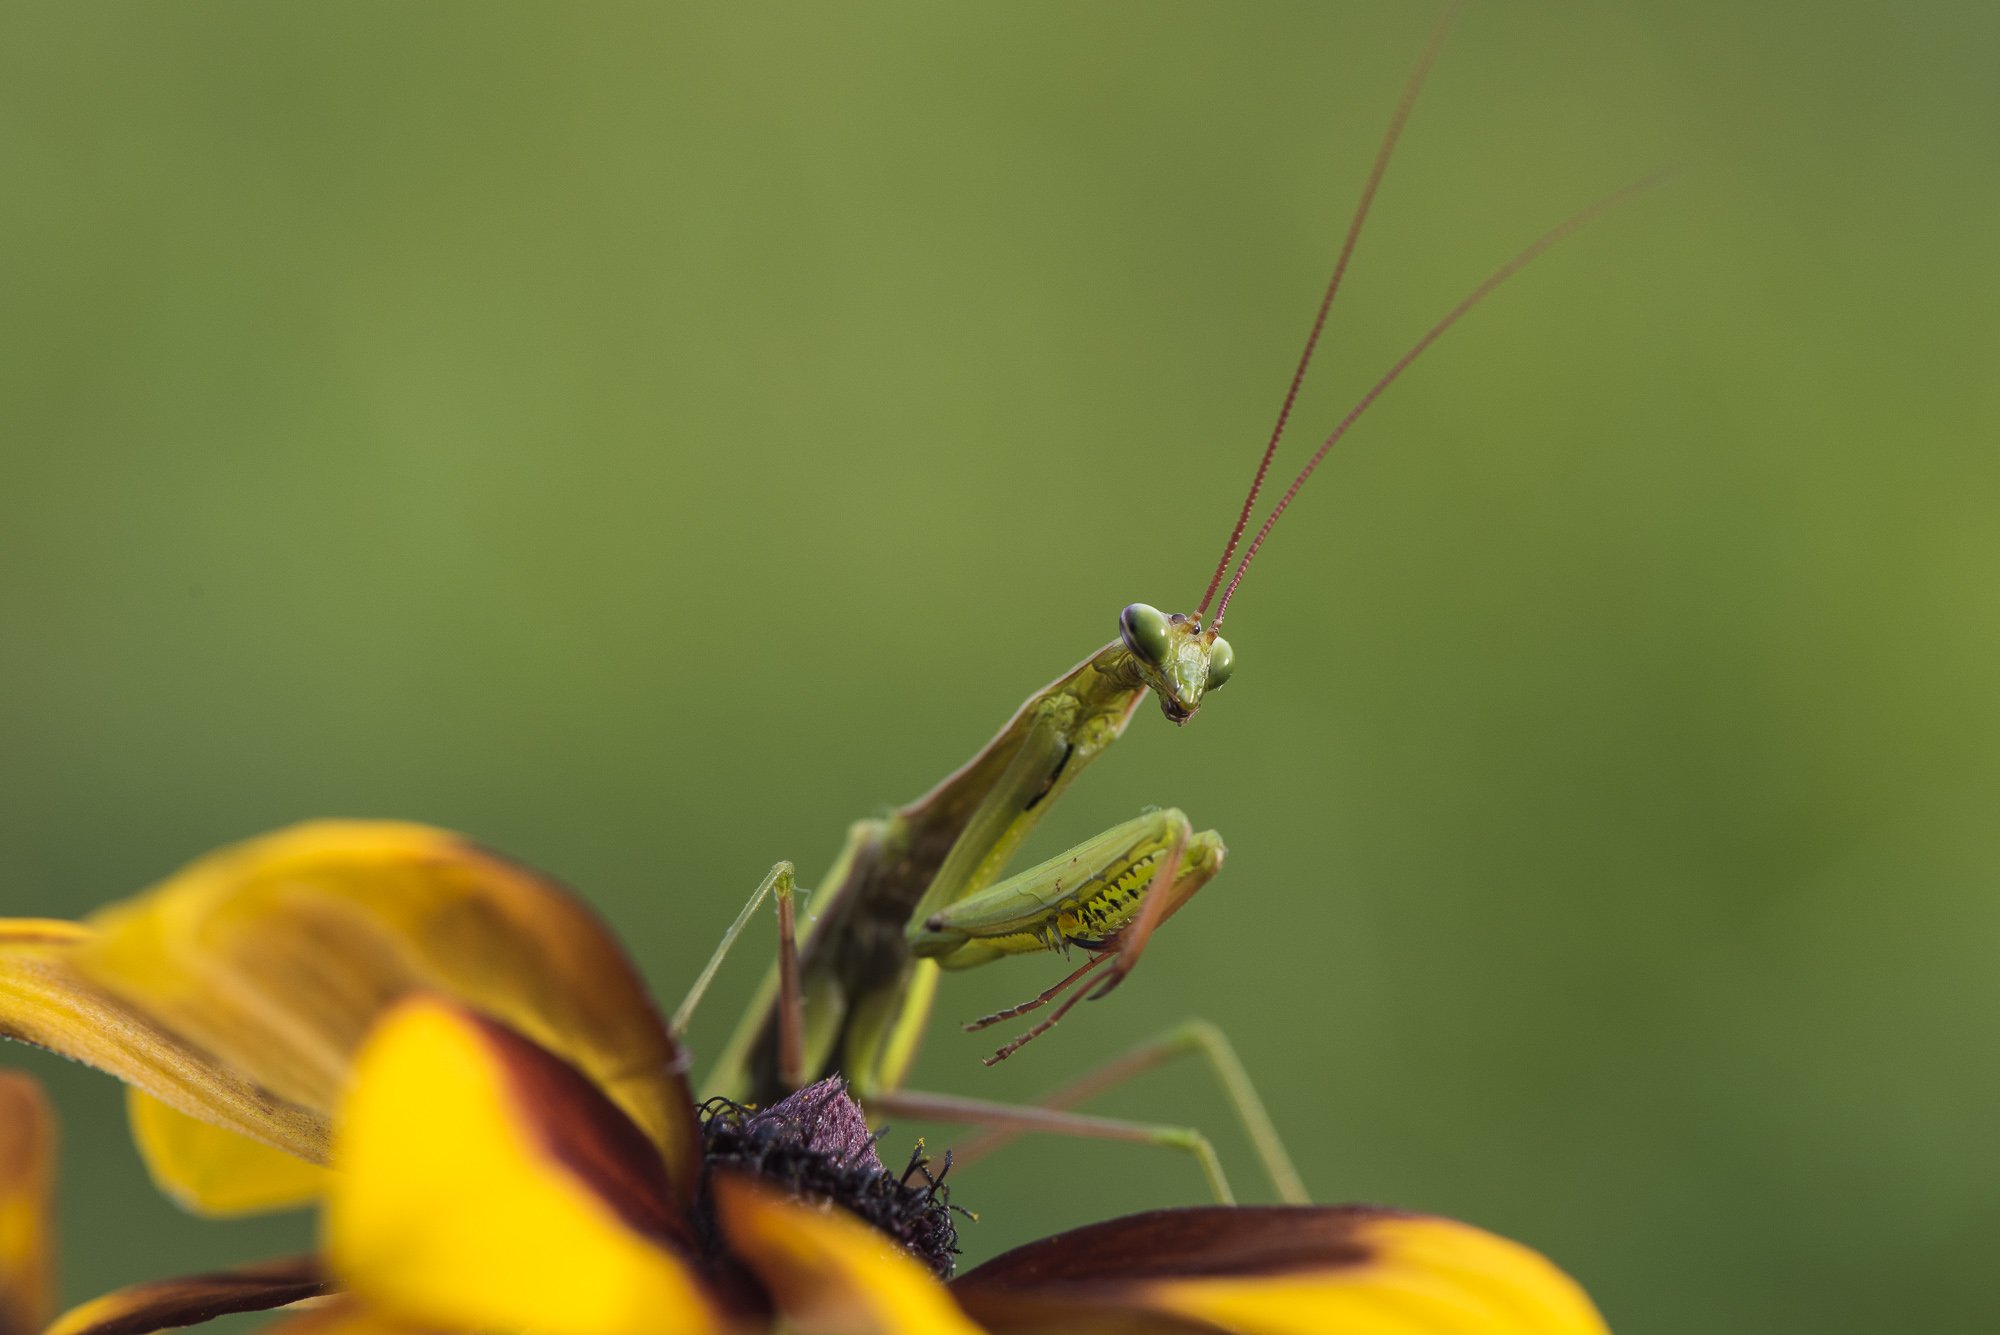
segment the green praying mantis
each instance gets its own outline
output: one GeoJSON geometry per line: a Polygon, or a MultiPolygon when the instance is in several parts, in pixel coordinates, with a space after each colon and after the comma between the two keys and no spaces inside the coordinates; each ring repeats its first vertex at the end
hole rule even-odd
{"type": "Polygon", "coordinates": [[[723,955],[766,896],[776,894],[780,924],[779,959],[704,1084],[708,1093],[761,1104],[837,1071],[871,1113],[981,1125],[989,1138],[974,1151],[1027,1131],[1057,1132],[1166,1145],[1194,1154],[1219,1200],[1232,1195],[1207,1137],[1190,1128],[1139,1124],[1077,1114],[1073,1105],[1118,1081],[1186,1052],[1207,1056],[1281,1200],[1305,1201],[1305,1191],[1240,1061],[1215,1027],[1194,1021],[1131,1051],[1033,1108],[912,1091],[904,1086],[943,974],[1019,954],[1081,951],[1083,964],[1035,998],[966,1026],[977,1029],[1047,1007],[1047,1016],[988,1058],[999,1061],[1054,1025],[1081,999],[1105,996],[1130,974],[1154,932],[1222,869],[1226,847],[1214,831],[1198,831],[1179,809],[1151,810],[1027,870],[1002,878],[1012,858],[1055,802],[1124,731],[1150,691],[1168,720],[1183,726],[1232,675],[1236,656],[1220,632],[1231,601],[1271,529],[1330,450],[1409,365],[1492,291],[1574,230],[1647,183],[1617,191],[1562,222],[1498,268],[1417,340],[1336,425],[1283,493],[1246,546],[1242,540],[1336,294],[1397,142],[1456,13],[1456,5],[1438,23],[1407,82],[1375,158],[1274,427],[1207,590],[1191,613],[1168,614],[1136,602],[1118,614],[1118,637],[1030,696],[984,748],[923,796],[884,815],[857,821],[814,897],[815,915],[802,933],[795,920],[793,867],[780,862],[759,886],[674,1019],[681,1031],[723,955]]]}

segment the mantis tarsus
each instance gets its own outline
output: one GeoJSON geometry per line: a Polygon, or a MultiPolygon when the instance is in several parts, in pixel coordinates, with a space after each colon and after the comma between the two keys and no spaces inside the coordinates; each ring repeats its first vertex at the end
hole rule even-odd
{"type": "MultiPolygon", "coordinates": [[[[883,816],[858,821],[814,898],[815,918],[801,940],[793,938],[791,864],[775,866],[725,940],[724,950],[768,891],[779,895],[782,957],[707,1081],[710,1092],[752,1102],[767,1102],[824,1075],[840,1072],[871,1111],[985,1125],[991,1141],[1032,1129],[1175,1145],[1198,1156],[1218,1197],[1230,1195],[1207,1139],[1190,1129],[1115,1122],[1066,1111],[1110,1082],[1184,1051],[1206,1052],[1243,1120],[1279,1195],[1293,1201],[1306,1195],[1239,1063],[1214,1027],[1193,1022],[1138,1048],[1031,1109],[903,1089],[942,971],[975,966],[1009,954],[1080,949],[1085,963],[1037,998],[967,1026],[971,1029],[1048,1006],[1048,1016],[988,1060],[1004,1057],[1060,1019],[1080,998],[1104,996],[1130,973],[1152,933],[1221,869],[1225,849],[1214,831],[1197,832],[1177,809],[1148,812],[1011,878],[1000,876],[1045,812],[1125,728],[1149,690],[1170,720],[1183,725],[1230,675],[1235,656],[1218,631],[1244,575],[1278,518],[1337,441],[1418,356],[1489,293],[1567,235],[1641,186],[1629,186],[1563,221],[1496,270],[1417,340],[1338,423],[1287,488],[1231,568],[1330,308],[1401,132],[1457,12],[1456,5],[1437,24],[1406,85],[1375,158],[1271,435],[1207,591],[1192,614],[1168,614],[1134,603],[1119,616],[1119,636],[1030,697],[987,745],[923,797],[883,816]]],[[[681,1028],[713,969],[713,961],[675,1020],[681,1028]]]]}

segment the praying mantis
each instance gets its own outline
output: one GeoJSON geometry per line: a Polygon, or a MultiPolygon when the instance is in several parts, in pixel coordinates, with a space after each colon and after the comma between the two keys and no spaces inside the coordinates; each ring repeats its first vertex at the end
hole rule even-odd
{"type": "Polygon", "coordinates": [[[1436,25],[1405,86],[1376,155],[1273,429],[1207,589],[1191,613],[1167,613],[1137,602],[1118,613],[1118,636],[1032,695],[982,749],[918,800],[856,824],[813,898],[816,914],[801,933],[796,922],[794,869],[782,862],[763,880],[674,1019],[681,1031],[726,950],[767,895],[777,896],[780,957],[704,1083],[706,1092],[746,1102],[769,1102],[822,1076],[840,1072],[869,1112],[985,1126],[991,1141],[1034,1130],[1168,1145],[1194,1154],[1219,1200],[1232,1195],[1208,1139],[1191,1128],[1137,1124],[1075,1113],[1071,1104],[1182,1052],[1207,1056],[1281,1200],[1304,1201],[1307,1195],[1245,1071],[1218,1030],[1196,1021],[1142,1045],[1033,1108],[912,1091],[904,1086],[943,974],[1018,954],[1081,951],[1084,962],[1036,998],[967,1025],[978,1028],[1047,1008],[1047,1016],[988,1058],[999,1061],[1054,1025],[1081,999],[1103,997],[1130,974],[1155,931],[1221,870],[1227,850],[1217,832],[1198,829],[1179,809],[1150,810],[1029,869],[1003,878],[1009,862],[1054,803],[1124,731],[1150,692],[1169,721],[1184,726],[1233,674],[1235,653],[1220,633],[1226,613],[1259,549],[1300,489],[1353,424],[1420,355],[1496,288],[1573,231],[1650,182],[1627,186],[1569,217],[1499,267],[1421,336],[1361,398],[1316,449],[1245,546],[1242,541],[1349,261],[1411,110],[1458,12],[1455,4],[1436,25]]]}

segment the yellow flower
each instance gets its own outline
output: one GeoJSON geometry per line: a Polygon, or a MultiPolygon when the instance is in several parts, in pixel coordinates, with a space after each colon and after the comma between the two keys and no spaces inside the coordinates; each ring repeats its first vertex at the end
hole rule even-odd
{"type": "Polygon", "coordinates": [[[23,1075],[0,1070],[0,1335],[26,1335],[39,1329],[49,1314],[51,1261],[46,1221],[50,1206],[53,1121],[41,1089],[23,1075]]]}
{"type": "MultiPolygon", "coordinates": [[[[934,1202],[931,1188],[886,1176],[851,1102],[825,1085],[729,1126],[730,1146],[705,1128],[684,1084],[682,1055],[617,945],[582,905],[554,882],[445,832],[414,825],[351,823],[300,826],[209,856],[143,896],[78,923],[0,920],[0,1032],[82,1059],[130,1082],[135,1136],[158,1182],[192,1209],[226,1214],[324,1199],[323,1256],[134,1287],[87,1303],[50,1326],[50,1335],[126,1334],[317,1299],[283,1324],[286,1335],[523,1330],[545,1335],[669,1335],[755,1331],[968,1335],[978,1332],[1602,1332],[1602,1323],[1575,1283],[1531,1250],[1453,1221],[1361,1207],[1195,1208],[1121,1218],[1027,1245],[945,1285],[896,1227],[884,1232],[847,1208],[888,1199],[890,1216],[934,1202]]],[[[46,1119],[29,1087],[0,1081],[0,1335],[27,1335],[40,1319],[45,1288],[46,1119]]]]}

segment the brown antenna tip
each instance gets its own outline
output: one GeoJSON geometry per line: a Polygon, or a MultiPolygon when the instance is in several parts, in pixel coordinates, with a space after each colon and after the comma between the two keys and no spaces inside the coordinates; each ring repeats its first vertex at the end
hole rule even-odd
{"type": "Polygon", "coordinates": [[[1634,196],[1665,181],[1673,172],[1664,170],[1620,188],[1580,210],[1548,230],[1487,277],[1407,350],[1341,420],[1290,484],[1248,546],[1218,605],[1212,628],[1219,631],[1229,603],[1256,554],[1296,494],[1341,437],[1399,376],[1445,332],[1501,285],[1562,240],[1606,212],[1634,196]]]}
{"type": "Polygon", "coordinates": [[[1380,185],[1421,90],[1463,7],[1463,0],[1454,0],[1436,23],[1402,91],[1367,178],[1278,415],[1276,422],[1256,469],[1238,517],[1195,615],[1205,614],[1235,552],[1278,447],[1337,294],[1380,185]]]}

